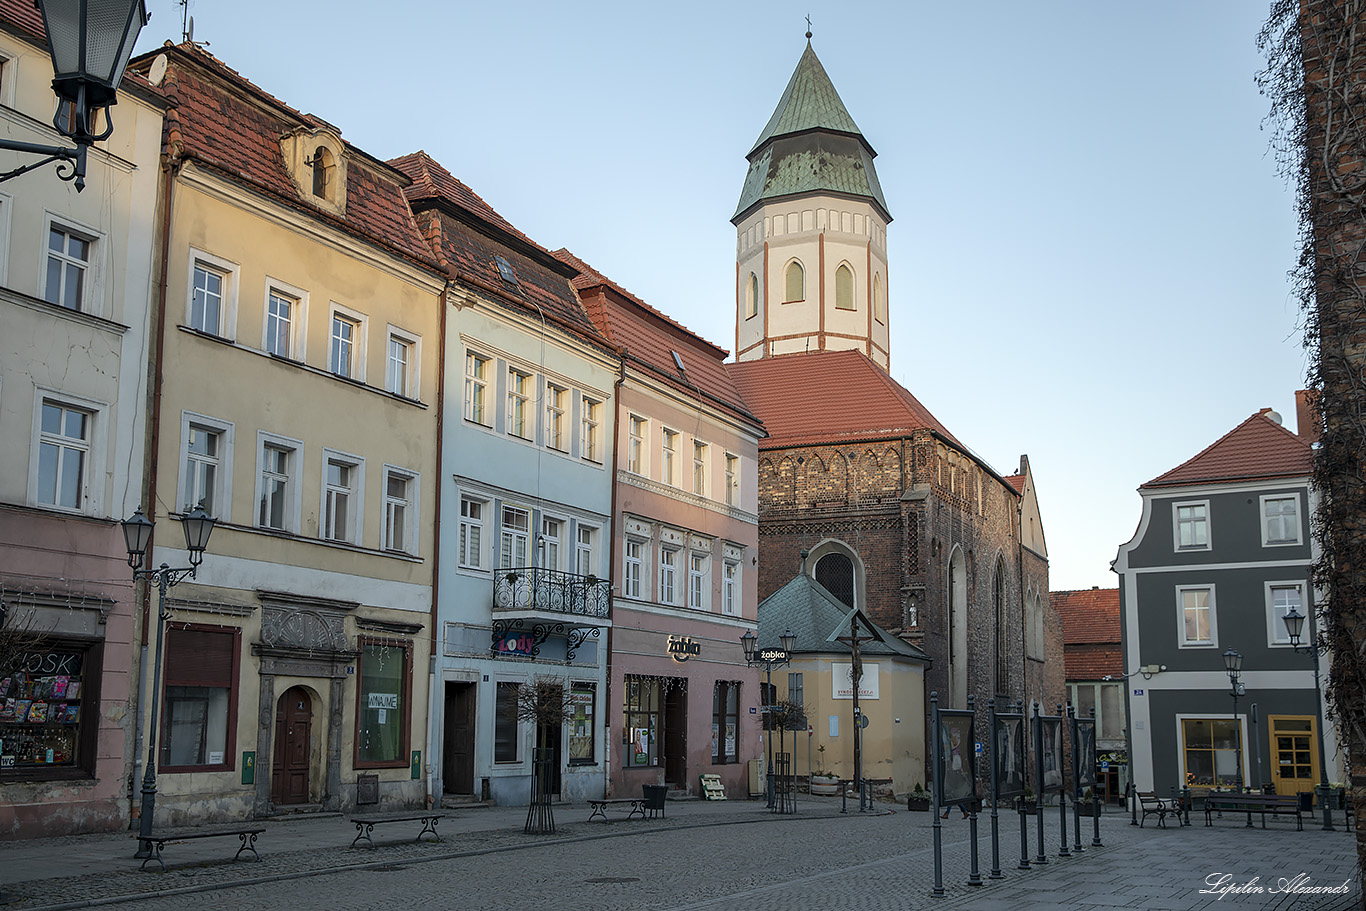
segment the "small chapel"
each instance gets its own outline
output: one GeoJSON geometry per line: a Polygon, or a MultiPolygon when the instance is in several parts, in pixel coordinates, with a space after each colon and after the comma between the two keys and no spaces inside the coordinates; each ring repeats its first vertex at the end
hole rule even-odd
{"type": "MultiPolygon", "coordinates": [[[[806,47],[769,121],[748,153],[748,170],[732,222],[737,230],[736,339],[731,378],[769,433],[759,444],[759,597],[762,602],[804,572],[841,602],[930,657],[923,692],[937,691],[941,707],[964,708],[971,694],[984,719],[989,697],[1004,703],[1040,701],[1050,710],[1065,698],[1061,621],[1049,606],[1048,557],[1038,497],[1027,456],[1007,475],[987,464],[890,375],[893,307],[889,304],[888,227],[893,220],[873,163],[877,153],[853,120],[812,47],[809,33],[806,47]]],[[[909,722],[924,706],[898,707],[909,722]]]]}

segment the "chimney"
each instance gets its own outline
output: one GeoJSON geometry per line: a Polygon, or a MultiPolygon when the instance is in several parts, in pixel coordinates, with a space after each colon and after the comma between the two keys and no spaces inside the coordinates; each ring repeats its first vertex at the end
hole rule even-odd
{"type": "Polygon", "coordinates": [[[1319,441],[1321,434],[1321,428],[1317,406],[1317,390],[1308,389],[1295,392],[1297,427],[1297,434],[1308,443],[1314,445],[1319,441]]]}

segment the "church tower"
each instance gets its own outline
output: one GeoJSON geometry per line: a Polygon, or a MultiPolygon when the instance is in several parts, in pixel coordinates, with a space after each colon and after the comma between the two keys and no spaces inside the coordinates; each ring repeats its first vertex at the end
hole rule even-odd
{"type": "Polygon", "coordinates": [[[749,168],[733,222],[737,229],[737,314],[736,355],[738,362],[805,351],[858,349],[885,371],[889,368],[886,229],[891,219],[872,163],[876,153],[855,125],[811,46],[809,41],[773,114],[748,156],[749,168]]]}

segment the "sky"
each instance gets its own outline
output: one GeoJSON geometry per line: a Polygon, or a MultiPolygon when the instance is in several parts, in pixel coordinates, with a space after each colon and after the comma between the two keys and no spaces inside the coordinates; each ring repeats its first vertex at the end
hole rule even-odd
{"type": "MultiPolygon", "coordinates": [[[[1054,591],[1118,584],[1108,566],[1141,517],[1138,486],[1185,461],[1264,406],[1276,409],[1294,431],[1294,396],[1308,370],[1298,309],[1286,275],[1296,257],[1293,195],[1277,172],[1254,75],[1264,65],[1254,40],[1270,5],[1246,0],[1146,0],[1142,3],[994,2],[735,3],[545,2],[466,3],[417,0],[319,5],[241,0],[189,0],[197,42],[266,91],[339,127],[345,139],[381,160],[424,149],[533,240],[550,250],[562,247],[727,351],[734,347],[736,210],[750,149],[772,113],[804,48],[809,13],[815,50],[863,135],[878,153],[876,168],[892,217],[888,233],[891,373],[996,472],[1011,475],[1027,453],[1036,479],[1054,591]]],[[[153,18],[138,40],[139,54],[182,35],[182,6],[174,0],[147,0],[153,18]]]]}

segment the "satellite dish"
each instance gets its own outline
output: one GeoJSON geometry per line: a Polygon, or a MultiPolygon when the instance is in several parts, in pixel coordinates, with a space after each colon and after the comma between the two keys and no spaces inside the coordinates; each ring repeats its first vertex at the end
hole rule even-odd
{"type": "Polygon", "coordinates": [[[186,36],[187,43],[194,43],[194,21],[193,16],[189,16],[186,36]]]}
{"type": "Polygon", "coordinates": [[[166,55],[164,53],[157,56],[154,60],[151,66],[147,77],[149,82],[154,86],[159,86],[163,79],[167,70],[168,62],[166,55]]]}

